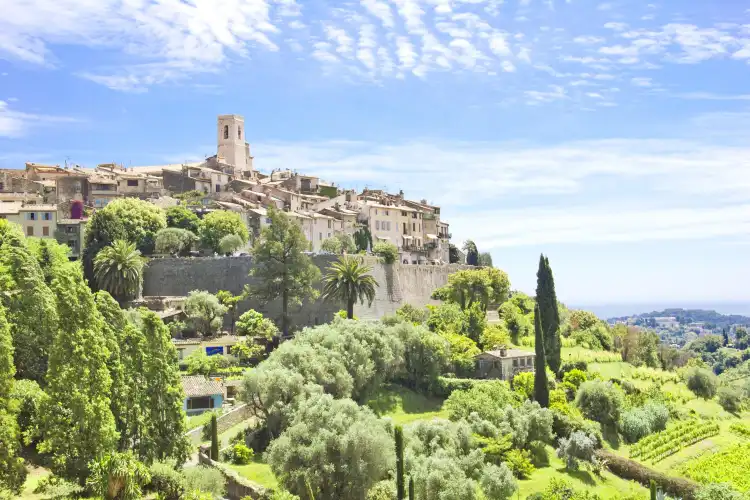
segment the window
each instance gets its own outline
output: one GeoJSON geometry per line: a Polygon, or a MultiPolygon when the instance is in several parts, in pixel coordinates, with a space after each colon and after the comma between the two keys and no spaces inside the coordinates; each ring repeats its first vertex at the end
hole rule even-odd
{"type": "Polygon", "coordinates": [[[533,366],[533,359],[534,358],[530,357],[528,358],[527,359],[527,365],[529,366],[533,366]]]}
{"type": "Polygon", "coordinates": [[[385,215],[389,215],[389,210],[385,210],[385,215]]]}
{"type": "Polygon", "coordinates": [[[208,396],[202,397],[193,397],[188,399],[187,404],[187,410],[191,410],[210,409],[214,408],[214,401],[212,397],[208,396]]]}
{"type": "Polygon", "coordinates": [[[26,220],[37,220],[37,214],[34,212],[30,212],[26,213],[26,220]]]}
{"type": "Polygon", "coordinates": [[[375,210],[375,214],[377,215],[378,214],[378,210],[376,208],[375,210]]]}
{"type": "Polygon", "coordinates": [[[238,137],[236,138],[241,139],[242,137],[242,131],[241,126],[238,126],[237,133],[238,133],[238,137]]]}
{"type": "Polygon", "coordinates": [[[516,368],[518,367],[518,361],[517,359],[513,359],[513,367],[516,368]]]}
{"type": "Polygon", "coordinates": [[[412,230],[415,231],[416,231],[416,223],[412,223],[412,230]]]}
{"type": "Polygon", "coordinates": [[[331,237],[331,233],[329,231],[327,234],[328,239],[329,238],[331,237]]]}
{"type": "Polygon", "coordinates": [[[521,358],[520,361],[520,366],[523,367],[526,365],[526,360],[525,358],[521,358]]]}
{"type": "Polygon", "coordinates": [[[328,227],[330,230],[331,226],[331,220],[328,220],[328,227]]]}
{"type": "Polygon", "coordinates": [[[52,213],[50,212],[46,212],[42,213],[42,219],[46,221],[51,221],[52,219],[52,213]]]}
{"type": "Polygon", "coordinates": [[[131,179],[127,180],[127,186],[130,187],[138,187],[139,184],[137,179],[135,180],[129,180],[131,179]]]}
{"type": "Polygon", "coordinates": [[[49,236],[49,226],[45,226],[42,228],[43,236],[49,236]]]}
{"type": "Polygon", "coordinates": [[[319,240],[322,240],[322,232],[319,232],[319,240]]]}
{"type": "Polygon", "coordinates": [[[403,223],[403,234],[406,234],[407,232],[407,223],[403,223]]]}
{"type": "Polygon", "coordinates": [[[71,234],[75,233],[77,228],[74,226],[66,226],[65,229],[65,233],[70,234],[71,234]]]}
{"type": "Polygon", "coordinates": [[[228,125],[225,125],[224,128],[224,139],[228,139],[229,135],[229,129],[228,125]]]}
{"type": "Polygon", "coordinates": [[[405,211],[401,211],[401,215],[404,217],[407,217],[407,212],[405,211]]]}
{"type": "Polygon", "coordinates": [[[27,226],[26,235],[29,236],[34,236],[34,227],[32,226],[27,226]]]}
{"type": "Polygon", "coordinates": [[[376,230],[380,230],[380,221],[376,221],[375,223],[376,227],[376,230]]]}
{"type": "Polygon", "coordinates": [[[217,193],[221,191],[221,187],[220,184],[216,184],[215,187],[215,189],[217,193]]]}

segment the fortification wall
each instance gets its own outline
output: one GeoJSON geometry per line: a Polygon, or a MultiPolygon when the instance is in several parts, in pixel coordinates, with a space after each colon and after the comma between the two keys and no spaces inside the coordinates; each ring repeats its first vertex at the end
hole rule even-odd
{"type": "MultiPolygon", "coordinates": [[[[253,265],[251,256],[237,257],[161,258],[150,260],[144,272],[143,296],[183,296],[196,289],[215,293],[220,290],[227,290],[234,293],[240,293],[246,285],[252,285],[255,279],[248,276],[253,265]]],[[[382,264],[372,257],[367,257],[365,262],[373,268],[372,274],[380,285],[376,291],[376,296],[372,306],[356,304],[355,315],[362,319],[377,319],[385,315],[394,314],[397,308],[407,302],[419,307],[436,302],[429,298],[433,290],[445,284],[450,273],[468,267],[460,265],[435,266],[423,265],[382,264]]],[[[318,300],[303,304],[301,308],[293,307],[292,324],[302,327],[329,322],[335,313],[344,308],[343,304],[318,300]]],[[[281,312],[281,305],[278,301],[264,305],[249,300],[239,305],[241,313],[250,308],[258,310],[270,317],[278,318],[281,312]]],[[[313,256],[313,262],[324,272],[336,256],[313,256]]]]}

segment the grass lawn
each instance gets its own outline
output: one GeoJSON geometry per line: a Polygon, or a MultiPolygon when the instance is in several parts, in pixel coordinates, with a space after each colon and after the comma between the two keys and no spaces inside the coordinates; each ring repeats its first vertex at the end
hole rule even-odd
{"type": "Polygon", "coordinates": [[[574,347],[562,347],[561,352],[561,360],[563,363],[567,361],[585,361],[588,363],[599,363],[622,362],[621,354],[605,351],[596,351],[577,346],[574,347]]]}
{"type": "Polygon", "coordinates": [[[549,466],[537,469],[528,480],[519,481],[519,491],[512,497],[524,499],[531,494],[543,491],[553,478],[563,479],[570,483],[576,490],[588,490],[596,493],[604,500],[621,498],[629,494],[636,494],[646,495],[649,491],[637,483],[624,480],[609,472],[604,472],[601,478],[587,470],[571,471],[566,471],[563,461],[557,458],[554,451],[551,447],[547,447],[547,452],[549,459],[549,466]]]}
{"type": "Polygon", "coordinates": [[[395,384],[391,384],[383,387],[367,402],[367,406],[371,408],[378,416],[391,418],[394,423],[404,425],[416,421],[437,418],[448,418],[447,413],[442,410],[443,399],[422,395],[412,390],[395,384]]]}
{"type": "Polygon", "coordinates": [[[225,464],[229,467],[245,478],[267,488],[276,488],[278,483],[269,465],[265,464],[257,457],[254,461],[246,465],[241,465],[225,464]]]}
{"type": "MultiPolygon", "coordinates": [[[[207,424],[210,422],[211,418],[212,412],[208,411],[198,415],[190,416],[186,418],[187,424],[187,430],[189,431],[207,424]]],[[[221,410],[215,410],[217,414],[217,418],[221,414],[221,410]]]]}
{"type": "Polygon", "coordinates": [[[43,495],[34,494],[33,492],[40,480],[50,475],[50,471],[46,469],[34,466],[27,466],[28,475],[22,492],[20,498],[24,500],[31,500],[42,499],[43,495]]]}

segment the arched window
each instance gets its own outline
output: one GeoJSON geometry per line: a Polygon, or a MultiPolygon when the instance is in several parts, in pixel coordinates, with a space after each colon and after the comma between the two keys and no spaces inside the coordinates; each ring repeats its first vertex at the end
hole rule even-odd
{"type": "Polygon", "coordinates": [[[224,139],[228,139],[229,135],[229,129],[228,125],[225,125],[224,128],[224,139]]]}
{"type": "Polygon", "coordinates": [[[241,139],[242,137],[242,130],[240,126],[238,126],[238,139],[241,139]]]}

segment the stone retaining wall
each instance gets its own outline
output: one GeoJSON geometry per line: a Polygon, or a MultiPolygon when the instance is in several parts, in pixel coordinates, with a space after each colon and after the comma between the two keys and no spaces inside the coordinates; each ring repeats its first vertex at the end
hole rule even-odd
{"type": "Polygon", "coordinates": [[[257,499],[266,499],[271,492],[265,488],[240,476],[234,471],[219,462],[212,461],[210,457],[203,452],[199,452],[198,457],[198,463],[202,465],[215,468],[220,471],[226,480],[226,495],[229,500],[241,500],[246,497],[257,499]]]}

